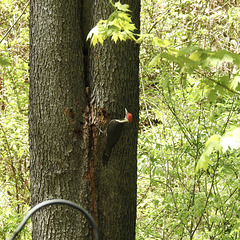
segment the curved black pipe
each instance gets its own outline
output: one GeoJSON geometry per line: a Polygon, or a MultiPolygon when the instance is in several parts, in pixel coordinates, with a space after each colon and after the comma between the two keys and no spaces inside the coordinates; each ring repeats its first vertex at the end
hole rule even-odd
{"type": "Polygon", "coordinates": [[[97,226],[93,218],[85,209],[73,202],[68,200],[60,199],[54,199],[50,200],[47,200],[43,202],[38,204],[31,209],[22,221],[18,226],[16,230],[10,240],[16,239],[15,238],[22,229],[26,223],[27,221],[31,216],[33,214],[40,209],[46,206],[51,205],[58,204],[67,205],[72,207],[78,210],[85,215],[88,220],[91,224],[93,228],[95,234],[96,240],[99,240],[99,234],[97,226]]]}

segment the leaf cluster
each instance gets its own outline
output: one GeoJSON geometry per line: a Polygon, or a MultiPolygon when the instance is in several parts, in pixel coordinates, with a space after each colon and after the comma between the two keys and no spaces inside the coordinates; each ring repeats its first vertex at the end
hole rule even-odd
{"type": "Polygon", "coordinates": [[[94,47],[98,42],[102,44],[103,44],[104,40],[105,40],[110,37],[115,43],[119,40],[121,41],[125,41],[129,39],[134,40],[136,40],[134,34],[135,36],[134,32],[136,29],[135,25],[132,22],[130,14],[127,12],[131,12],[129,9],[129,5],[127,4],[121,4],[120,2],[116,2],[114,5],[112,1],[110,1],[114,9],[113,13],[111,14],[107,20],[100,20],[97,24],[89,33],[87,37],[87,40],[91,39],[91,43],[94,47]]]}

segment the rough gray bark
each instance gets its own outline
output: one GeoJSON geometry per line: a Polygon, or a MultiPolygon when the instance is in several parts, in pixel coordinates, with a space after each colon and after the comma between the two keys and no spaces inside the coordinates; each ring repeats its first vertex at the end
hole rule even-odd
{"type": "MultiPolygon", "coordinates": [[[[30,0],[30,100],[29,115],[30,167],[32,206],[47,199],[62,198],[78,203],[87,209],[95,219],[102,234],[102,239],[135,239],[137,152],[138,100],[138,46],[130,42],[117,44],[107,40],[102,47],[90,48],[85,41],[87,32],[101,19],[107,18],[112,10],[111,6],[108,1],[48,0],[30,0]],[[99,129],[104,129],[111,118],[123,118],[125,106],[133,114],[134,122],[126,127],[119,142],[115,147],[107,167],[102,166],[103,135],[99,129]]],[[[92,234],[89,225],[83,216],[64,206],[54,206],[42,210],[32,218],[33,226],[33,239],[91,239],[92,234]]],[[[136,23],[139,27],[139,15],[140,1],[128,1],[136,23]]]]}
{"type": "MultiPolygon", "coordinates": [[[[31,191],[32,206],[47,199],[60,198],[71,200],[84,206],[87,201],[86,197],[87,193],[86,185],[82,181],[84,174],[84,169],[83,165],[86,160],[86,151],[87,145],[84,138],[88,138],[88,133],[84,116],[84,111],[86,107],[82,47],[80,14],[81,12],[81,6],[78,1],[73,0],[67,1],[53,1],[55,0],[42,1],[32,0],[30,9],[31,13],[30,22],[30,93],[29,126],[30,153],[31,165],[30,169],[31,191]]],[[[79,221],[79,218],[84,219],[80,214],[77,214],[62,205],[61,207],[51,207],[42,210],[33,217],[33,239],[78,239],[88,235],[88,228],[84,220],[79,221]]]]}

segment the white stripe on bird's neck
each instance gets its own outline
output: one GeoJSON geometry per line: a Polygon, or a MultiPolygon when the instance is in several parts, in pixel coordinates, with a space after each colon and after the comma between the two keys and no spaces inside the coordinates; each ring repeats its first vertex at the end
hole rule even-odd
{"type": "Polygon", "coordinates": [[[115,121],[121,123],[125,123],[129,122],[127,118],[125,118],[121,120],[117,119],[115,119],[115,121]]]}

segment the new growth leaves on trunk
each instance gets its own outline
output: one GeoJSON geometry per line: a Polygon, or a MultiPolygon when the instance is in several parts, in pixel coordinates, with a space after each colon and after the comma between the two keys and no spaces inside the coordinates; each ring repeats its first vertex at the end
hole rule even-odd
{"type": "Polygon", "coordinates": [[[137,29],[132,21],[130,14],[127,13],[132,11],[129,10],[129,5],[127,4],[123,4],[123,6],[120,2],[116,2],[114,5],[111,0],[110,2],[114,9],[114,11],[109,17],[107,20],[100,20],[97,24],[89,33],[86,40],[91,39],[91,43],[94,47],[98,42],[102,44],[109,36],[116,44],[119,39],[121,41],[132,40],[136,41],[135,35],[137,35],[133,32],[137,29]]]}

